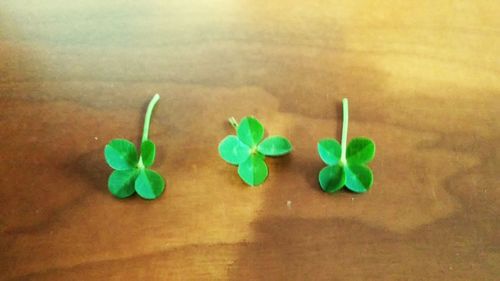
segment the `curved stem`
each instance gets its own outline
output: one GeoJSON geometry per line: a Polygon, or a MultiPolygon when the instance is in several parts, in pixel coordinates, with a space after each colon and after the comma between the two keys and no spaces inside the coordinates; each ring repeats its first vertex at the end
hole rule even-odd
{"type": "Polygon", "coordinates": [[[342,129],[341,150],[341,163],[345,164],[347,163],[346,156],[347,139],[348,125],[348,120],[349,116],[348,109],[348,102],[347,98],[344,98],[342,102],[343,106],[343,124],[342,129]]]}
{"type": "Polygon", "coordinates": [[[142,142],[148,140],[149,129],[150,125],[152,112],[156,104],[160,98],[159,94],[155,94],[151,101],[150,102],[147,108],[147,111],[145,117],[143,132],[142,138],[142,142]]]}

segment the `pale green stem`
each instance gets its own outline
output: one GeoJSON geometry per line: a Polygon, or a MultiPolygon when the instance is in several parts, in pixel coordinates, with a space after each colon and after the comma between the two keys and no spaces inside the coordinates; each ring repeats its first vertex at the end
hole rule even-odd
{"type": "Polygon", "coordinates": [[[347,98],[344,98],[342,102],[343,106],[343,124],[342,129],[341,150],[341,163],[345,165],[347,163],[346,154],[347,142],[348,122],[349,113],[348,112],[348,102],[347,98]]]}
{"type": "MultiPolygon", "coordinates": [[[[155,94],[148,105],[145,117],[143,132],[141,144],[145,141],[148,140],[149,130],[151,120],[151,116],[154,108],[156,104],[160,98],[159,94],[155,94]]],[[[142,160],[142,156],[139,157],[138,165],[137,163],[138,168],[145,168],[144,164],[142,160]]]]}
{"type": "Polygon", "coordinates": [[[229,123],[232,125],[235,130],[237,129],[238,125],[238,123],[234,117],[232,117],[228,119],[229,123]]]}
{"type": "Polygon", "coordinates": [[[142,138],[142,142],[148,140],[149,129],[150,125],[152,112],[156,104],[160,98],[159,94],[155,94],[148,106],[147,111],[145,117],[143,132],[142,138]]]}

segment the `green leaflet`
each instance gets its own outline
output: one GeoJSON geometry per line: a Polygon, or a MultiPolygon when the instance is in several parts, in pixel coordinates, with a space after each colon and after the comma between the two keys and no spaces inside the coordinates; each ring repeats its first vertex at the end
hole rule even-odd
{"type": "Polygon", "coordinates": [[[134,190],[135,181],[137,177],[138,173],[138,169],[132,169],[130,170],[126,170],[122,171],[116,170],[111,174],[108,180],[108,187],[110,192],[115,196],[119,198],[125,198],[130,196],[134,193],[135,189],[134,190]]]}
{"type": "Polygon", "coordinates": [[[319,178],[320,185],[323,191],[331,193],[339,190],[345,185],[346,179],[343,167],[339,165],[335,165],[331,166],[326,166],[320,171],[319,178]]]}
{"type": "Polygon", "coordinates": [[[357,193],[362,193],[368,191],[373,184],[373,173],[365,164],[373,160],[375,153],[375,145],[373,141],[367,138],[354,138],[347,146],[348,110],[348,102],[345,98],[343,101],[343,113],[342,144],[339,144],[338,141],[331,139],[323,139],[318,144],[318,152],[321,158],[328,166],[321,170],[318,177],[320,185],[323,191],[328,192],[334,192],[340,190],[344,185],[350,190],[357,193]]]}
{"type": "Polygon", "coordinates": [[[361,193],[365,192],[369,190],[373,183],[373,174],[371,170],[367,167],[363,165],[358,165],[354,164],[356,165],[351,165],[347,166],[345,170],[346,178],[346,185],[348,189],[354,192],[361,193]]]}
{"type": "Polygon", "coordinates": [[[142,169],[139,174],[135,182],[135,190],[142,198],[147,199],[155,199],[159,197],[163,193],[165,186],[165,182],[161,175],[152,170],[146,169],[142,169]]]}
{"type": "Polygon", "coordinates": [[[261,141],[264,136],[264,129],[258,120],[252,117],[246,117],[242,119],[237,129],[237,135],[240,140],[249,147],[253,147],[257,145],[261,141]]]}
{"type": "Polygon", "coordinates": [[[237,136],[231,135],[221,141],[219,145],[219,153],[222,158],[227,162],[234,165],[238,165],[247,159],[250,155],[250,148],[242,142],[241,142],[237,136]]]}
{"type": "Polygon", "coordinates": [[[153,165],[155,158],[156,152],[155,148],[155,144],[151,141],[150,140],[146,140],[142,142],[141,147],[141,158],[145,167],[149,167],[153,165]]]}
{"type": "Polygon", "coordinates": [[[253,154],[245,161],[239,165],[238,169],[238,173],[244,182],[251,186],[257,186],[263,183],[266,179],[268,175],[268,168],[266,164],[262,155],[253,154]]]}
{"type": "Polygon", "coordinates": [[[153,164],[155,159],[156,151],[154,143],[148,139],[151,116],[155,105],[159,99],[159,95],[156,94],[150,102],[146,113],[141,149],[140,157],[138,157],[136,148],[132,142],[124,139],[116,139],[109,142],[106,146],[104,152],[107,163],[115,170],[110,176],[108,180],[108,189],[116,198],[126,198],[137,192],[139,196],[145,199],[154,199],[159,197],[163,192],[165,188],[165,181],[159,174],[154,171],[147,168],[153,164]]]}
{"type": "Polygon", "coordinates": [[[324,139],[319,141],[318,146],[318,151],[321,159],[328,165],[335,165],[340,161],[341,153],[341,148],[340,144],[337,140],[333,139],[324,139]]]}
{"type": "Polygon", "coordinates": [[[264,134],[264,129],[258,120],[252,117],[244,117],[239,125],[233,117],[228,120],[236,130],[238,135],[230,135],[224,138],[220,143],[218,148],[221,158],[233,165],[238,165],[238,173],[241,179],[250,186],[257,186],[261,184],[267,179],[268,173],[268,168],[265,162],[265,156],[279,156],[287,154],[292,151],[292,145],[286,138],[279,136],[271,136],[262,141],[264,134]]]}
{"type": "Polygon", "coordinates": [[[127,140],[123,139],[115,139],[108,143],[105,147],[105,158],[107,162],[113,169],[118,170],[125,170],[132,169],[136,166],[138,162],[138,158],[136,149],[133,143],[127,140]]]}
{"type": "Polygon", "coordinates": [[[269,137],[263,140],[258,146],[258,151],[263,154],[267,156],[281,156],[290,153],[292,150],[292,146],[290,142],[286,138],[279,136],[272,136],[274,137],[269,137]]]}
{"type": "Polygon", "coordinates": [[[374,159],[375,153],[375,145],[373,141],[367,138],[354,138],[348,143],[346,154],[348,164],[364,164],[368,163],[374,159]]]}

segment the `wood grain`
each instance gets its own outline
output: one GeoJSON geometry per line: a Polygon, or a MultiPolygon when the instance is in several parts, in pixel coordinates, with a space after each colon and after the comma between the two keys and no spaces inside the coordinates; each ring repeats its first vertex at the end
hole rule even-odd
{"type": "Polygon", "coordinates": [[[0,6],[0,118],[2,129],[0,144],[0,280],[498,280],[500,273],[499,173],[500,53],[500,3],[496,1],[258,1],[123,1],[2,0],[0,6]],[[106,189],[109,170],[103,159],[103,147],[111,138],[122,137],[139,141],[147,101],[157,91],[162,97],[153,118],[150,136],[159,146],[156,167],[167,179],[167,192],[158,200],[148,202],[136,197],[117,201],[106,189]],[[320,192],[316,176],[323,165],[316,152],[316,142],[322,137],[340,137],[341,98],[350,98],[350,137],[367,135],[377,142],[377,156],[372,165],[376,183],[370,192],[360,196],[345,191],[331,196],[320,192]],[[239,179],[235,169],[220,159],[217,152],[218,141],[233,131],[225,119],[253,115],[260,119],[269,133],[287,136],[296,148],[290,156],[268,160],[271,175],[263,187],[249,189],[239,179]]]}

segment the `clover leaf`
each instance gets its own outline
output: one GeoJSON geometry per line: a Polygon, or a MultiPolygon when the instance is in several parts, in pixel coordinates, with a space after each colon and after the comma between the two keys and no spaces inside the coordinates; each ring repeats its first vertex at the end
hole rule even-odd
{"type": "Polygon", "coordinates": [[[160,98],[157,93],[149,103],[145,117],[140,154],[138,154],[135,145],[131,142],[125,139],[116,139],[112,140],[105,146],[104,153],[106,161],[111,168],[115,169],[108,179],[108,188],[111,193],[118,198],[125,198],[131,196],[136,192],[141,197],[145,199],[156,199],[164,192],[165,186],[165,182],[162,176],[148,168],[154,164],[156,153],[155,145],[148,137],[152,112],[156,104],[160,98]]]}
{"type": "Polygon", "coordinates": [[[273,157],[280,156],[290,153],[293,149],[291,144],[288,139],[280,136],[271,136],[264,139],[264,128],[258,120],[252,117],[244,117],[241,121],[239,125],[234,118],[230,118],[229,123],[236,129],[236,135],[229,135],[221,141],[218,148],[220,156],[227,162],[238,167],[238,173],[241,179],[247,184],[251,186],[257,186],[262,184],[266,179],[268,175],[268,168],[265,162],[265,157],[269,156],[273,157]]]}
{"type": "Polygon", "coordinates": [[[375,153],[375,144],[371,139],[360,137],[352,139],[347,146],[348,114],[348,100],[343,98],[343,117],[342,140],[342,145],[336,139],[323,139],[318,142],[318,152],[322,160],[328,165],[319,172],[319,182],[322,190],[329,193],[338,191],[345,186],[350,190],[357,193],[362,193],[368,191],[373,184],[373,172],[365,165],[373,160],[375,153]]]}

